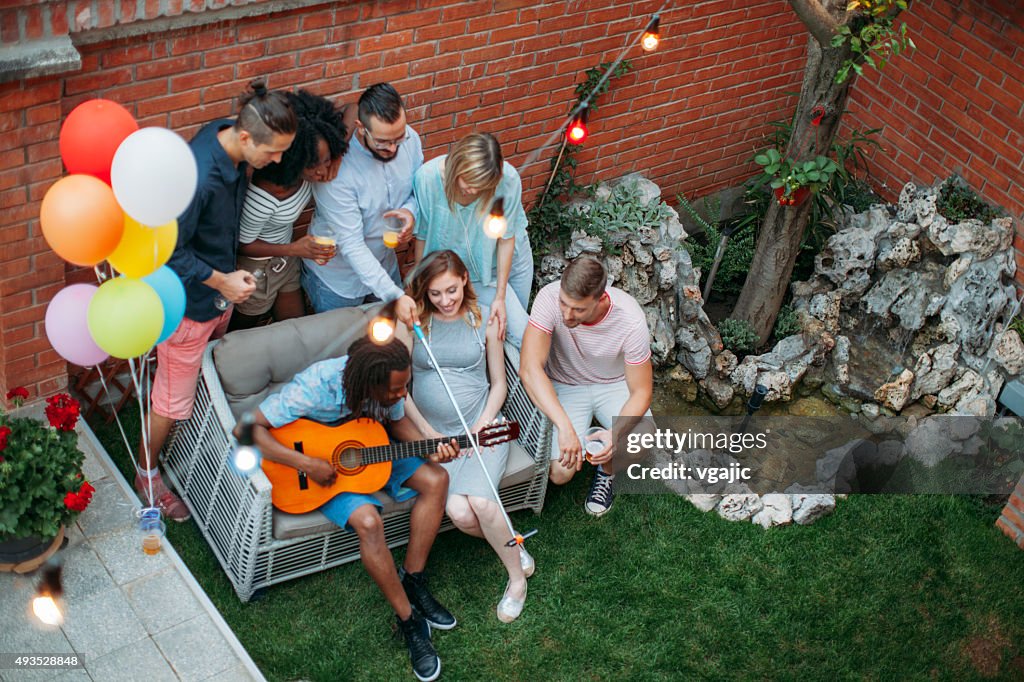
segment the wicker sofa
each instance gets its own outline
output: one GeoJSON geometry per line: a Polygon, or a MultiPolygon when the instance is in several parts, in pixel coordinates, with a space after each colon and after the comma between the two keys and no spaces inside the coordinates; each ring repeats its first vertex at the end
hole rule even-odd
{"type": "MultiPolygon", "coordinates": [[[[208,346],[204,355],[193,417],[177,425],[162,455],[167,473],[183,498],[242,601],[248,601],[258,589],[359,559],[358,537],[336,527],[317,511],[305,514],[286,514],[271,506],[271,484],[261,470],[247,478],[237,475],[227,461],[233,441],[230,435],[238,417],[315,361],[344,355],[350,343],[363,334],[376,308],[344,309],[229,334],[208,346]]],[[[532,405],[518,378],[518,351],[506,343],[509,396],[503,409],[506,417],[521,423],[521,437],[513,446],[499,490],[506,510],[542,510],[547,481],[547,449],[551,434],[551,423],[532,405]]],[[[385,534],[390,547],[407,543],[410,503],[398,504],[383,494],[385,534]]],[[[452,528],[446,518],[442,529],[452,528]]]]}

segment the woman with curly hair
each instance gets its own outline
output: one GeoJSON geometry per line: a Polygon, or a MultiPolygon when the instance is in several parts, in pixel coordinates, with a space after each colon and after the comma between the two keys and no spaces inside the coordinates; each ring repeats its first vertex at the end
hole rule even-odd
{"type": "Polygon", "coordinates": [[[309,234],[293,240],[293,226],[311,199],[311,183],[329,181],[335,176],[348,146],[348,136],[341,111],[328,99],[301,90],[286,95],[298,119],[298,128],[293,144],[278,162],[254,171],[245,200],[240,223],[239,267],[252,272],[261,270],[265,275],[258,284],[255,292],[245,303],[237,305],[231,324],[232,330],[253,327],[264,314],[272,309],[274,319],[278,321],[304,315],[304,304],[300,282],[301,258],[311,258],[325,262],[335,255],[335,247],[319,243],[309,234]]]}

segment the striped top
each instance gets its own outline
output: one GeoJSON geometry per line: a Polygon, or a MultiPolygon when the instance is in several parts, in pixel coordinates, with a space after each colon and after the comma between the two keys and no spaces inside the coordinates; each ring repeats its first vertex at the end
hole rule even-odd
{"type": "Polygon", "coordinates": [[[547,375],[554,381],[572,385],[616,383],[625,379],[625,364],[639,365],[647,362],[651,356],[649,330],[643,310],[634,298],[618,288],[608,287],[605,292],[612,304],[603,318],[591,324],[581,324],[571,329],[565,325],[559,307],[560,282],[556,281],[545,286],[538,293],[531,309],[530,326],[552,335],[551,349],[546,366],[547,375]]]}
{"type": "Polygon", "coordinates": [[[240,220],[240,243],[248,244],[258,239],[271,244],[289,244],[292,240],[294,224],[311,198],[311,184],[304,181],[297,192],[284,199],[279,199],[254,184],[250,184],[246,196],[240,220]]]}

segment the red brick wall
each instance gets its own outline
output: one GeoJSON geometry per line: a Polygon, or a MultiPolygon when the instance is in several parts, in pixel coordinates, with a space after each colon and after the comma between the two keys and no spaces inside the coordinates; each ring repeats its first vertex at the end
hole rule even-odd
{"type": "Polygon", "coordinates": [[[1024,284],[1024,79],[1024,7],[1013,0],[937,0],[933,2],[917,2],[903,15],[918,49],[908,58],[898,57],[880,73],[866,70],[852,92],[848,121],[862,128],[883,127],[880,137],[886,151],[871,153],[874,182],[888,199],[894,199],[908,179],[927,185],[957,172],[987,201],[1005,209],[1016,221],[1017,282],[1024,284]]]}
{"type": "MultiPolygon", "coordinates": [[[[234,98],[251,78],[268,75],[274,87],[303,87],[350,102],[370,83],[391,80],[406,97],[410,120],[424,138],[427,159],[446,150],[449,144],[475,128],[497,134],[511,163],[519,165],[563,119],[586,69],[613,58],[661,4],[660,0],[563,0],[541,3],[525,0],[421,0],[413,11],[410,2],[345,2],[81,46],[83,69],[79,73],[0,85],[0,268],[0,325],[5,353],[0,370],[0,388],[26,384],[35,395],[53,392],[64,382],[64,364],[48,346],[41,326],[47,302],[65,285],[64,267],[41,238],[37,217],[42,194],[62,173],[57,144],[60,121],[75,105],[94,96],[124,103],[143,125],[166,125],[189,138],[204,121],[233,113],[234,98]]],[[[785,93],[798,89],[804,37],[782,0],[753,5],[743,0],[719,0],[672,9],[662,15],[662,48],[651,56],[631,48],[634,72],[614,83],[590,121],[591,140],[579,156],[582,182],[644,170],[670,197],[679,191],[698,196],[736,183],[753,170],[746,162],[770,121],[785,116],[795,100],[785,93]]],[[[529,200],[545,183],[552,149],[522,173],[529,200]]],[[[103,11],[100,27],[130,21],[128,15],[103,11]]],[[[89,279],[91,272],[70,272],[70,280],[89,279]]]]}

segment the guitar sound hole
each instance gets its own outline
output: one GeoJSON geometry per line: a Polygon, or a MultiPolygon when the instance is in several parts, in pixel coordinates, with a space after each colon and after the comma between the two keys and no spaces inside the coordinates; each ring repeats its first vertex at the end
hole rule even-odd
{"type": "Polygon", "coordinates": [[[343,473],[350,473],[363,468],[362,457],[362,450],[355,448],[348,448],[335,455],[336,461],[336,469],[343,473]]]}

